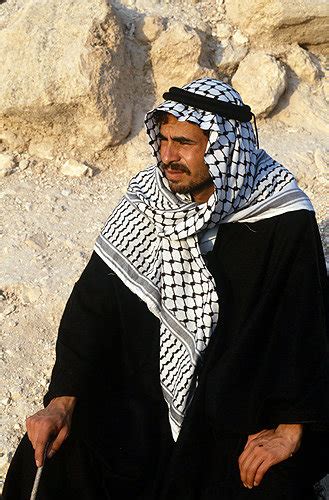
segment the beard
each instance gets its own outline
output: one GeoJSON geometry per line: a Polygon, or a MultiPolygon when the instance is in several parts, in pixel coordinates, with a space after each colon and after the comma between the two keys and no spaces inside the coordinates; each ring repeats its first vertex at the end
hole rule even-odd
{"type": "MultiPolygon", "coordinates": [[[[188,182],[182,183],[178,180],[171,180],[167,179],[170,188],[172,192],[180,194],[189,194],[194,195],[213,185],[213,180],[208,171],[206,175],[195,180],[191,179],[187,179],[188,182]]],[[[186,166],[179,163],[173,163],[169,164],[163,164],[162,166],[164,174],[166,175],[166,170],[169,168],[174,171],[185,173],[189,177],[191,177],[191,171],[186,166]]]]}

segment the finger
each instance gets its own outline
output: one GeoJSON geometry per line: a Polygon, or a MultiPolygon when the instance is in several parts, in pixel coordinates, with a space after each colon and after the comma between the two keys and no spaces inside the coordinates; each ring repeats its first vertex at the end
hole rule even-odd
{"type": "Polygon", "coordinates": [[[31,442],[34,448],[35,448],[36,434],[35,429],[35,419],[31,416],[26,419],[26,428],[29,439],[31,442]]]}
{"type": "Polygon", "coordinates": [[[245,448],[248,446],[251,441],[258,437],[260,437],[258,436],[262,433],[260,432],[258,433],[257,433],[249,435],[246,443],[245,448]]]}
{"type": "Polygon", "coordinates": [[[255,440],[259,438],[262,438],[266,436],[269,432],[268,428],[263,430],[257,433],[249,435],[245,447],[246,448],[255,440]]]}
{"type": "Polygon", "coordinates": [[[258,442],[254,441],[248,445],[244,450],[240,456],[238,461],[239,463],[240,470],[245,464],[247,462],[252,460],[254,456],[254,454],[261,450],[261,447],[256,443],[258,442]]]}
{"type": "Polygon", "coordinates": [[[250,454],[246,459],[240,466],[240,475],[242,483],[253,484],[249,482],[248,475],[250,471],[253,466],[256,467],[256,463],[258,463],[258,465],[264,460],[264,456],[260,455],[250,454]]]}
{"type": "Polygon", "coordinates": [[[52,439],[56,438],[57,434],[57,429],[53,427],[49,421],[42,421],[37,423],[36,429],[38,433],[37,433],[35,441],[35,459],[38,468],[43,464],[44,458],[45,448],[48,442],[52,439]]]}
{"type": "Polygon", "coordinates": [[[265,474],[273,464],[274,463],[269,460],[265,460],[258,468],[255,475],[254,480],[254,486],[258,486],[261,482],[265,474]]]}
{"type": "Polygon", "coordinates": [[[69,434],[69,430],[67,426],[66,426],[61,429],[56,438],[49,446],[47,454],[47,457],[50,458],[58,451],[69,434]]]}
{"type": "Polygon", "coordinates": [[[265,460],[267,458],[262,455],[263,456],[256,456],[252,462],[248,464],[248,466],[244,471],[244,478],[245,478],[243,482],[246,483],[249,488],[252,488],[254,485],[256,473],[258,469],[265,460]]]}
{"type": "Polygon", "coordinates": [[[46,446],[48,442],[48,439],[43,438],[45,439],[38,438],[35,448],[35,459],[36,465],[37,467],[41,467],[43,465],[44,459],[44,454],[46,446]]]}

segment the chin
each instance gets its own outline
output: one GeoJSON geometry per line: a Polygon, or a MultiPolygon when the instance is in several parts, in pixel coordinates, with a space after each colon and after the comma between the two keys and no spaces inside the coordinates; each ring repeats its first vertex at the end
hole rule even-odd
{"type": "Polygon", "coordinates": [[[175,183],[169,182],[169,186],[172,192],[180,194],[187,194],[190,192],[190,188],[188,186],[180,185],[177,183],[175,183]]]}

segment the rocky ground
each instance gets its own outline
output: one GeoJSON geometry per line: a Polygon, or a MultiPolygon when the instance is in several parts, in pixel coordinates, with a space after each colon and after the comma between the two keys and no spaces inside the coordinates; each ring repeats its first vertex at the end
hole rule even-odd
{"type": "MultiPolygon", "coordinates": [[[[284,18],[274,23],[278,16],[263,14],[257,25],[258,33],[254,33],[252,23],[253,10],[243,18],[233,21],[240,0],[112,0],[80,0],[78,9],[75,1],[0,0],[0,55],[4,77],[0,85],[0,147],[1,219],[0,317],[1,321],[0,360],[1,377],[0,410],[1,414],[0,477],[2,481],[15,448],[24,431],[25,418],[41,407],[53,364],[58,322],[71,289],[87,262],[100,229],[134,173],[151,162],[143,126],[143,115],[170,85],[180,85],[196,77],[210,75],[233,80],[242,93],[249,93],[247,100],[257,112],[261,147],[294,172],[300,184],[314,203],[326,254],[329,262],[329,225],[326,212],[329,158],[327,138],[328,127],[325,43],[327,34],[319,0],[314,0],[312,13],[296,12],[293,0],[284,0],[284,18]],[[18,25],[25,42],[15,39],[18,25]],[[262,67],[254,68],[261,57],[262,67]],[[303,30],[294,29],[299,22],[303,30]],[[100,77],[102,69],[107,78],[100,77]]],[[[261,13],[280,4],[282,0],[251,0],[252,8],[261,13]]]]}

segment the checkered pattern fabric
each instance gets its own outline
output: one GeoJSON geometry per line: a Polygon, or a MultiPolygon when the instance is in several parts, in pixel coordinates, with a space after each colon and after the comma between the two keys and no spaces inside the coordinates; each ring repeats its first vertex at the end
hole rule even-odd
{"type": "MultiPolygon", "coordinates": [[[[196,390],[198,369],[201,365],[205,350],[218,321],[220,299],[217,294],[213,277],[208,270],[201,254],[198,239],[200,232],[233,219],[240,222],[252,217],[263,218],[269,213],[305,208],[312,209],[306,196],[299,190],[291,173],[256,147],[254,133],[250,122],[243,123],[172,101],[167,101],[146,115],[145,123],[152,150],[157,161],[156,165],[138,173],[130,182],[127,193],[110,216],[96,243],[95,250],[133,292],[137,294],[160,320],[160,379],[163,393],[169,409],[169,418],[174,439],[177,439],[186,412],[196,390]],[[209,131],[209,139],[205,155],[205,161],[209,168],[215,187],[214,193],[205,204],[196,205],[188,194],[174,194],[170,189],[161,167],[159,127],[153,115],[157,109],[173,114],[180,121],[188,121],[196,124],[202,129],[209,131]]],[[[242,105],[242,101],[238,93],[227,84],[205,77],[182,88],[201,95],[242,105]]]]}

